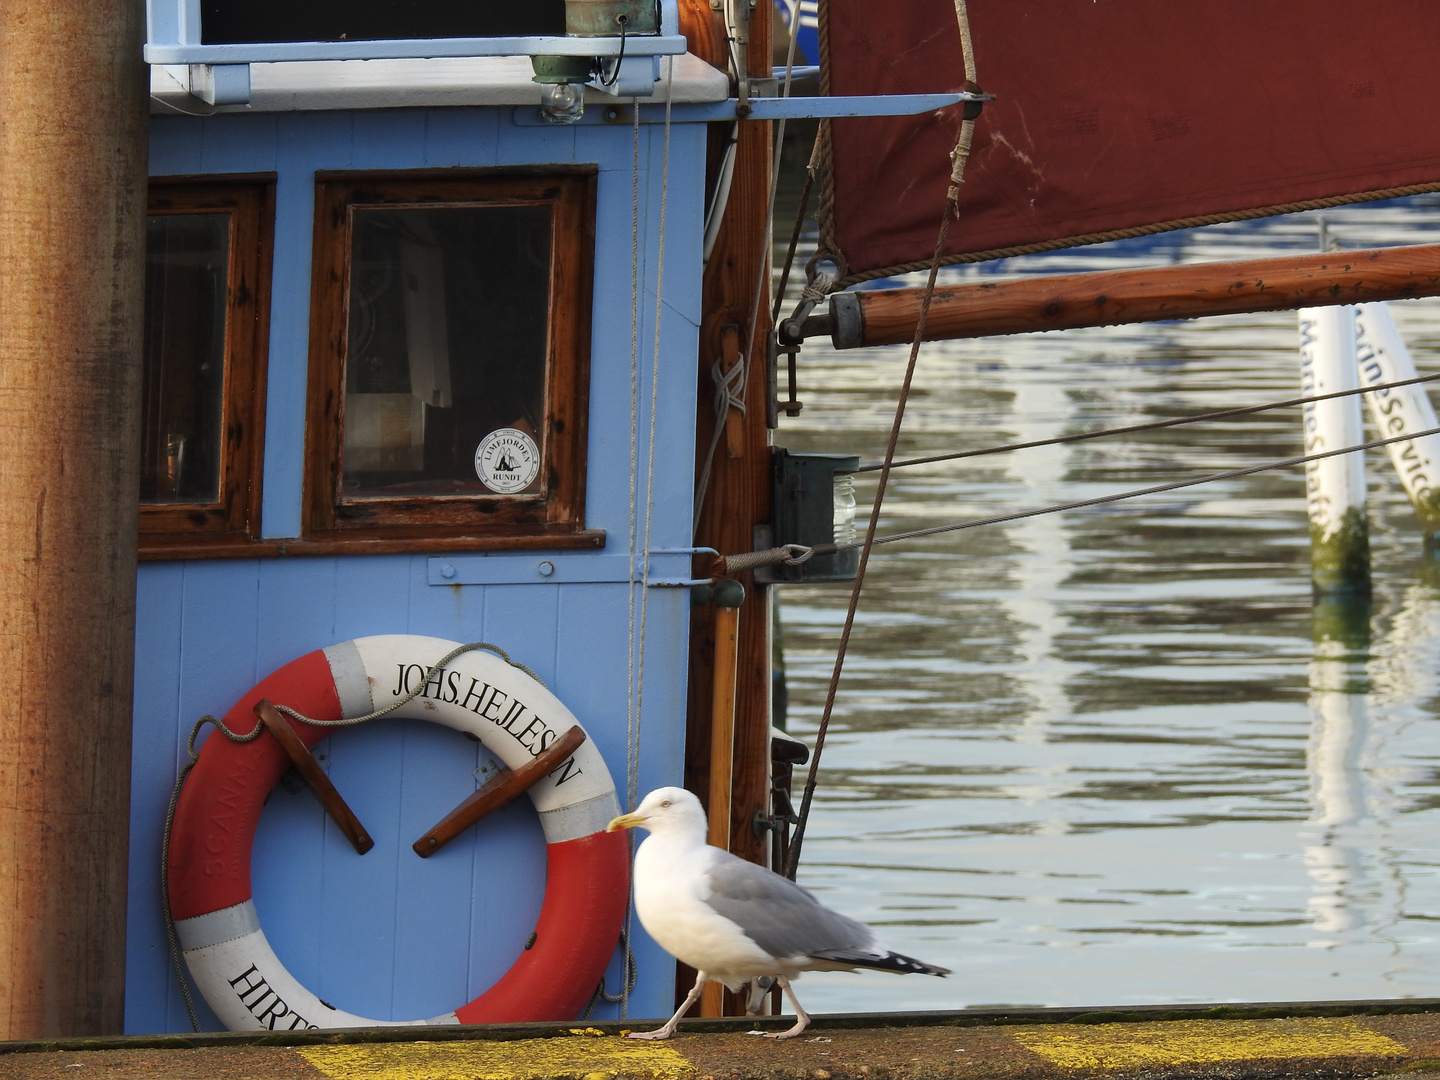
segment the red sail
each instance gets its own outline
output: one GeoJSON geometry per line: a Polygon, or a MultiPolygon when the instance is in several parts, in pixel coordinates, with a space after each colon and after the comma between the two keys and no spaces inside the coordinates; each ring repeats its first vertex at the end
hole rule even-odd
{"type": "MultiPolygon", "coordinates": [[[[1391,0],[1362,6],[1323,0],[970,0],[969,13],[980,86],[997,96],[979,118],[945,261],[971,261],[1174,228],[1440,188],[1440,7],[1431,0],[1391,0]]],[[[933,254],[959,121],[959,107],[917,116],[834,121],[830,165],[833,199],[822,211],[822,242],[843,259],[847,282],[927,264],[933,254]]],[[[964,79],[953,5],[942,0],[830,0],[821,6],[829,92],[836,95],[912,93],[962,89],[964,79]]]]}

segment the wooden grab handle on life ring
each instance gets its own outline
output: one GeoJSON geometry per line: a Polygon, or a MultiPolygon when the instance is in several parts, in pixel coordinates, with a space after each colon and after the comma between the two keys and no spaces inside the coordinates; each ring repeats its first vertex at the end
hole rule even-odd
{"type": "Polygon", "coordinates": [[[258,701],[253,710],[284,751],[287,757],[318,799],[323,807],[360,855],[366,854],[375,843],[308,749],[269,699],[258,701]]]}
{"type": "Polygon", "coordinates": [[[422,858],[428,857],[486,815],[498,809],[527,791],[557,768],[586,741],[586,732],[576,724],[529,763],[516,770],[511,770],[502,765],[498,772],[412,845],[414,851],[422,858]]]}

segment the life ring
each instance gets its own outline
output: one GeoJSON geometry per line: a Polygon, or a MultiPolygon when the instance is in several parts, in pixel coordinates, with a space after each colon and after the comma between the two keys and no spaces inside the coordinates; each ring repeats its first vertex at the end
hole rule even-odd
{"type": "MultiPolygon", "coordinates": [[[[621,812],[610,773],[591,739],[530,791],[547,843],[546,892],[531,944],[492,988],[448,1014],[414,1021],[375,1021],[334,1008],[298,982],[275,955],[259,923],[251,891],[251,854],[263,803],[290,764],[275,738],[264,736],[243,744],[218,735],[207,740],[177,799],[165,868],[170,909],[188,969],[207,1003],[229,1030],[289,1030],[403,1024],[427,1025],[574,1019],[597,987],[619,939],[628,892],[628,847],[622,834],[605,832],[606,823],[621,812]]],[[[260,682],[227,713],[223,721],[232,732],[254,729],[254,705],[265,697],[319,721],[366,715],[424,681],[426,671],[457,646],[454,642],[421,636],[391,635],[356,639],[299,657],[260,682]]],[[[491,653],[470,650],[425,681],[423,692],[390,715],[433,721],[480,738],[509,768],[520,768],[577,722],[567,708],[539,682],[491,653]]],[[[291,723],[302,741],[310,747],[331,733],[327,728],[291,723]]]]}

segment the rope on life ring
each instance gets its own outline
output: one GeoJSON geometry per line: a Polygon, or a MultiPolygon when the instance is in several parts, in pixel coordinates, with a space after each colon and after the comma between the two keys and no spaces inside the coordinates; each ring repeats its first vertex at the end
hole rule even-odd
{"type": "MultiPolygon", "coordinates": [[[[207,740],[177,797],[166,855],[166,896],[185,963],[207,1003],[229,1030],[288,1030],[409,1024],[430,1025],[572,1019],[585,1009],[619,941],[628,893],[628,847],[622,834],[605,832],[606,824],[621,812],[613,780],[592,739],[586,739],[572,755],[530,790],[547,843],[546,893],[530,945],[491,988],[448,1014],[418,1021],[375,1021],[334,1008],[294,979],[274,953],[260,925],[250,889],[251,854],[263,803],[290,764],[275,738],[217,738],[207,740]]],[[[225,731],[246,731],[254,727],[254,705],[267,697],[325,725],[289,724],[308,748],[327,736],[338,721],[374,713],[418,690],[390,715],[433,721],[476,737],[511,769],[521,769],[577,722],[567,708],[531,675],[503,659],[440,639],[407,634],[355,639],[301,656],[258,683],[223,718],[225,731]]]]}

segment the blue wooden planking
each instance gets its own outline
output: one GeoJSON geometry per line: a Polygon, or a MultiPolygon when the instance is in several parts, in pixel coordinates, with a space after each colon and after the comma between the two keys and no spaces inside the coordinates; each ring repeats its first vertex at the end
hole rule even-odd
{"type": "Polygon", "coordinates": [[[151,175],[187,175],[201,172],[201,152],[200,131],[203,120],[198,117],[167,116],[151,119],[149,143],[149,171],[151,175]]]}
{"type": "MultiPolygon", "coordinates": [[[[294,976],[324,998],[325,994],[317,984],[317,974],[322,968],[322,941],[318,926],[322,916],[326,915],[324,885],[327,821],[322,809],[312,793],[291,776],[269,794],[257,828],[251,863],[252,894],[263,929],[274,951],[294,976]]],[[[318,762],[330,772],[329,740],[315,749],[318,762]]],[[[362,815],[366,828],[376,827],[362,815]]],[[[347,790],[346,799],[355,797],[347,790]]]]}
{"type": "Polygon", "coordinates": [[[328,825],[322,856],[324,875],[319,906],[324,914],[316,931],[322,963],[310,984],[320,996],[341,1008],[377,1019],[391,1019],[395,1004],[389,989],[395,970],[395,957],[391,948],[398,900],[397,873],[403,853],[399,815],[406,722],[381,720],[362,728],[338,733],[329,740],[334,782],[366,808],[363,819],[375,842],[375,848],[360,858],[334,828],[328,825]]]}
{"type": "Polygon", "coordinates": [[[490,987],[519,959],[538,918],[546,888],[545,844],[539,821],[528,799],[518,800],[477,825],[470,886],[472,908],[469,923],[470,950],[468,976],[472,998],[490,987]]]}
{"type": "MultiPolygon", "coordinates": [[[[578,159],[596,163],[602,171],[613,171],[623,175],[627,188],[635,151],[633,126],[627,124],[597,126],[583,125],[576,128],[576,154],[578,159]]],[[[645,130],[649,125],[641,125],[641,152],[640,157],[642,170],[647,167],[646,135],[645,130]]]]}
{"type": "Polygon", "coordinates": [[[428,560],[416,556],[409,567],[407,582],[409,600],[405,632],[446,638],[463,642],[484,641],[484,590],[464,587],[433,587],[428,585],[428,560]]]}
{"type": "Polygon", "coordinates": [[[629,589],[621,583],[566,587],[559,595],[554,645],[559,658],[552,688],[591,733],[608,766],[623,805],[625,801],[628,676],[628,645],[626,599],[629,589]]]}
{"type": "Polygon", "coordinates": [[[177,715],[181,633],[180,607],[183,588],[183,564],[148,564],[140,567],[138,589],[149,601],[137,609],[134,723],[129,833],[131,866],[147,871],[130,873],[128,885],[126,992],[126,1030],[160,1031],[172,1027],[171,1007],[180,1008],[179,1000],[166,1000],[169,963],[162,923],[159,879],[163,826],[169,795],[183,751],[182,738],[173,719],[177,715]]]}
{"type": "Polygon", "coordinates": [[[640,795],[658,786],[679,783],[683,770],[684,719],[686,711],[686,671],[688,660],[689,590],[671,589],[653,589],[649,591],[648,611],[643,614],[644,634],[645,677],[641,722],[640,795]]]}
{"type": "Polygon", "coordinates": [[[513,661],[528,666],[546,685],[554,685],[556,664],[556,611],[558,586],[544,585],[500,585],[486,587],[483,639],[504,648],[513,661]]]}
{"type": "Polygon", "coordinates": [[[273,171],[276,167],[276,150],[278,118],[275,114],[242,114],[204,120],[201,130],[201,171],[208,173],[241,173],[261,171],[273,171]]]}
{"type": "MultiPolygon", "coordinates": [[[[627,755],[631,663],[638,660],[640,630],[640,590],[635,590],[636,652],[632,658],[629,635],[630,589],[618,584],[571,586],[561,593],[556,643],[561,657],[555,690],[592,731],[616,783],[622,806],[628,806],[627,755]]],[[[651,589],[645,615],[644,691],[638,695],[645,710],[640,727],[640,769],[636,784],[640,796],[655,786],[683,783],[684,669],[666,665],[666,648],[657,649],[657,642],[684,641],[688,630],[688,591],[651,589]]],[[[666,1016],[673,996],[673,962],[634,922],[631,943],[640,973],[630,998],[629,1016],[666,1016]]],[[[597,1018],[619,1018],[619,1004],[601,1004],[592,1015],[597,1018]]],[[[615,993],[621,977],[618,957],[607,976],[607,990],[615,993]]]]}
{"type": "MultiPolygon", "coordinates": [[[[699,124],[672,129],[669,159],[669,181],[665,193],[666,215],[666,267],[662,293],[666,304],[698,326],[701,312],[701,275],[693,271],[701,262],[703,251],[703,233],[693,225],[704,218],[704,174],[705,136],[699,124]]],[[[663,139],[653,126],[649,129],[656,163],[649,176],[650,192],[657,206],[661,197],[658,187],[659,161],[663,156],[663,139]]],[[[652,244],[658,244],[658,216],[652,220],[652,244]]]]}
{"type": "MultiPolygon", "coordinates": [[[[654,432],[654,480],[649,486],[645,486],[649,457],[648,444],[650,440],[648,398],[644,413],[647,427],[639,449],[645,460],[638,470],[642,485],[639,497],[643,507],[647,497],[655,510],[650,531],[650,549],[689,546],[693,535],[690,515],[666,512],[668,508],[691,506],[695,480],[693,459],[665,453],[665,449],[694,439],[696,398],[693,366],[666,365],[662,354],[659,370],[660,407],[655,417],[654,432]]],[[[698,348],[697,336],[686,320],[671,314],[667,308],[662,318],[662,338],[688,340],[698,348]]],[[[751,372],[754,378],[764,378],[762,355],[751,372]]],[[[646,366],[645,383],[647,390],[653,374],[653,363],[646,366]]]]}
{"type": "Polygon", "coordinates": [[[393,974],[389,989],[396,1018],[430,1017],[452,1010],[475,996],[470,987],[472,885],[475,856],[475,830],[469,831],[427,859],[420,859],[409,846],[476,789],[481,750],[476,743],[437,725],[416,721],[407,724],[405,750],[400,775],[401,783],[399,857],[396,869],[397,896],[391,944],[393,974]]]}
{"type": "Polygon", "coordinates": [[[497,163],[502,165],[523,164],[563,164],[576,162],[576,129],[569,125],[548,125],[544,127],[519,127],[514,124],[512,111],[506,109],[500,118],[497,163]]]}
{"type": "Polygon", "coordinates": [[[256,559],[233,562],[186,562],[183,600],[182,663],[179,706],[181,717],[195,719],[207,713],[220,715],[257,681],[256,652],[259,629],[257,607],[258,588],[256,559]]]}
{"type": "Polygon", "coordinates": [[[425,141],[424,164],[433,167],[460,166],[492,166],[498,162],[498,127],[504,111],[493,109],[466,108],[462,109],[431,109],[425,111],[425,141]]]}
{"type": "MultiPolygon", "coordinates": [[[[672,430],[693,416],[695,373],[693,365],[668,362],[674,355],[694,355],[699,317],[699,246],[692,223],[703,183],[698,163],[703,161],[702,135],[682,129],[672,130],[668,182],[665,192],[666,219],[664,268],[658,258],[661,160],[664,145],[651,128],[642,132],[642,227],[640,265],[642,301],[639,319],[632,325],[629,294],[632,272],[631,208],[633,196],[628,169],[602,172],[599,185],[592,369],[592,414],[623,420],[623,424],[592,425],[590,483],[587,495],[587,523],[624,536],[629,530],[629,483],[632,460],[629,431],[632,334],[640,378],[635,455],[642,504],[650,427],[650,378],[654,360],[654,295],[661,270],[660,291],[666,305],[658,423],[672,422],[663,433],[657,427],[658,447],[681,445],[692,436],[672,430]]],[[[659,505],[684,506],[693,469],[689,457],[657,450],[656,465],[671,477],[668,483],[657,482],[654,494],[659,505]]],[[[663,534],[652,528],[652,546],[685,544],[689,529],[683,514],[672,519],[677,527],[663,534]]],[[[611,144],[632,146],[629,132],[611,144]]],[[[636,530],[643,536],[643,511],[636,530]]]]}
{"type": "Polygon", "coordinates": [[[257,653],[257,667],[262,677],[301,656],[334,643],[334,596],[336,568],[333,559],[282,559],[266,559],[259,563],[256,599],[260,632],[257,653]]]}
{"type": "Polygon", "coordinates": [[[352,151],[349,167],[360,169],[390,169],[398,167],[414,167],[423,162],[426,144],[424,111],[411,109],[383,109],[354,114],[352,151]]]}
{"type": "Polygon", "coordinates": [[[340,641],[375,635],[413,632],[409,629],[409,607],[411,602],[413,563],[429,566],[424,557],[397,555],[365,558],[334,558],[334,578],[333,639],[340,641]]]}

